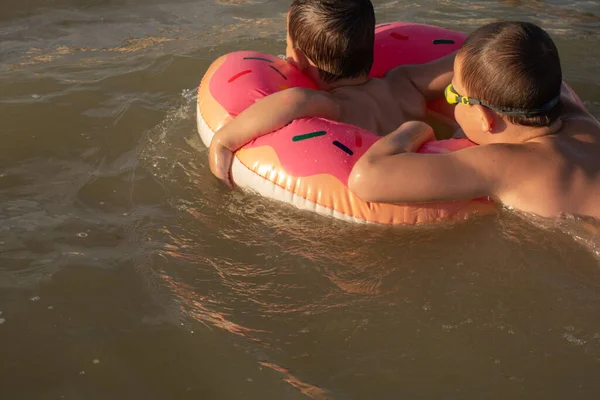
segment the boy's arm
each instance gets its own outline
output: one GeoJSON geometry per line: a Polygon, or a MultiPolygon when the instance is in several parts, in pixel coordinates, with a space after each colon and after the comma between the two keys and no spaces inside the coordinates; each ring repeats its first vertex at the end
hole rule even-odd
{"type": "Polygon", "coordinates": [[[392,203],[430,202],[477,198],[486,196],[497,197],[504,189],[507,172],[511,170],[508,161],[507,152],[503,145],[490,145],[473,147],[446,154],[420,154],[410,153],[434,135],[431,128],[423,122],[412,121],[404,124],[394,132],[378,141],[361,157],[352,170],[348,183],[350,190],[366,201],[392,203]]]}
{"type": "Polygon", "coordinates": [[[321,117],[335,120],[339,119],[340,110],[338,105],[327,92],[303,88],[291,88],[270,95],[256,102],[241,113],[216,133],[213,140],[233,151],[237,150],[254,139],[279,129],[285,126],[295,119],[307,117],[321,117]]]}
{"type": "Polygon", "coordinates": [[[249,107],[218,131],[213,138],[209,150],[209,157],[210,169],[215,176],[231,188],[230,170],[233,158],[233,153],[252,140],[281,128],[288,124],[295,119],[307,117],[320,117],[335,120],[340,118],[341,111],[339,106],[327,92],[301,88],[292,88],[267,96],[249,107]]]}
{"type": "Polygon", "coordinates": [[[456,51],[450,54],[441,58],[425,64],[421,64],[405,65],[394,68],[386,75],[386,79],[389,80],[392,90],[396,95],[401,96],[406,86],[407,81],[420,91],[426,100],[428,101],[442,96],[445,88],[451,83],[453,76],[453,68],[456,51]]]}

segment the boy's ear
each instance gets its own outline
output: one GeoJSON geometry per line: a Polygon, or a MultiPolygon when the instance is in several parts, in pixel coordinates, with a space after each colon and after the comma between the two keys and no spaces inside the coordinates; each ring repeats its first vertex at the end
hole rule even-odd
{"type": "Polygon", "coordinates": [[[478,116],[480,121],[480,125],[482,132],[489,133],[493,133],[495,126],[495,116],[493,112],[487,108],[482,106],[477,105],[476,107],[478,112],[478,116]]]}
{"type": "Polygon", "coordinates": [[[291,50],[293,59],[300,71],[304,71],[308,68],[310,64],[308,59],[304,53],[300,50],[296,48],[295,48],[291,50]]]}

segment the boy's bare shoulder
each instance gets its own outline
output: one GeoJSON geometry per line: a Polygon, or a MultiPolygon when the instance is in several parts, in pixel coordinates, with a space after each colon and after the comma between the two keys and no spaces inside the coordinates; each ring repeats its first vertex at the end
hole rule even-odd
{"type": "Polygon", "coordinates": [[[565,127],[569,132],[579,130],[579,133],[588,133],[600,135],[600,122],[589,112],[584,108],[576,98],[574,93],[564,83],[561,92],[561,100],[563,104],[563,112],[560,119],[565,123],[565,127]]]}
{"type": "Polygon", "coordinates": [[[499,165],[505,165],[505,170],[501,172],[505,190],[499,191],[502,202],[526,211],[531,211],[541,215],[556,216],[564,213],[571,214],[600,215],[600,158],[596,155],[600,154],[600,123],[573,99],[567,99],[564,103],[565,108],[561,120],[562,125],[557,132],[519,145],[481,146],[482,148],[489,147],[488,152],[495,152],[493,156],[485,155],[492,160],[496,157],[499,165]]]}
{"type": "Polygon", "coordinates": [[[548,159],[547,149],[545,145],[533,142],[519,144],[501,143],[483,145],[476,147],[477,151],[477,162],[479,166],[486,168],[497,179],[504,181],[510,181],[516,177],[523,177],[529,174],[536,174],[538,169],[543,170],[548,159]]]}
{"type": "Polygon", "coordinates": [[[412,66],[406,65],[402,65],[394,68],[384,75],[381,79],[387,85],[395,88],[405,86],[413,86],[410,78],[410,73],[409,68],[412,66]]]}
{"type": "Polygon", "coordinates": [[[570,139],[588,146],[593,144],[600,145],[600,122],[585,110],[581,111],[582,109],[578,104],[579,111],[565,116],[563,119],[563,126],[561,136],[566,139],[570,139]]]}

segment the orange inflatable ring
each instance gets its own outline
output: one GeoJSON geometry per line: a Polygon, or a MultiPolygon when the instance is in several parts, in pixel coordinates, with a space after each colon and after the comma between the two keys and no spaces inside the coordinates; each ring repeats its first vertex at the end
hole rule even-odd
{"type": "MultiPolygon", "coordinates": [[[[416,224],[465,219],[471,215],[492,212],[496,207],[487,199],[421,204],[400,205],[369,203],[350,192],[347,186],[349,174],[356,161],[379,137],[373,133],[354,126],[317,118],[308,118],[295,121],[278,131],[261,137],[247,144],[236,153],[232,169],[232,178],[239,187],[252,190],[264,196],[285,202],[298,207],[349,221],[388,224],[416,224]]],[[[272,55],[248,51],[241,51],[221,56],[210,66],[199,87],[197,110],[198,130],[205,145],[209,146],[215,132],[255,101],[269,94],[291,87],[315,88],[314,83],[289,63],[272,55]]],[[[429,62],[457,50],[467,35],[439,27],[408,23],[378,24],[375,34],[375,60],[370,76],[379,77],[398,65],[429,62]]],[[[426,143],[418,152],[439,153],[459,150],[475,144],[465,139],[451,139],[426,143]]],[[[442,121],[453,118],[453,109],[441,99],[428,104],[429,112],[442,121]]]]}

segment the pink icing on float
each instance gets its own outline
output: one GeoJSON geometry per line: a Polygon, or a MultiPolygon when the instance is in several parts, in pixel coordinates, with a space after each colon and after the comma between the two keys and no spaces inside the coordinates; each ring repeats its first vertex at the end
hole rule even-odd
{"type": "MultiPolygon", "coordinates": [[[[486,199],[437,203],[401,205],[370,203],[364,201],[348,190],[347,184],[350,172],[356,161],[380,137],[359,127],[318,118],[308,118],[295,121],[280,130],[252,141],[237,152],[232,169],[233,180],[238,186],[255,191],[265,196],[320,213],[351,221],[390,224],[418,224],[449,220],[464,219],[474,214],[492,212],[496,207],[486,199]]],[[[198,130],[205,145],[209,145],[215,131],[256,101],[272,93],[292,87],[316,88],[312,81],[289,63],[275,56],[251,51],[240,51],[220,57],[208,69],[199,87],[197,111],[198,130]]],[[[398,65],[429,62],[457,50],[467,35],[435,26],[405,23],[391,23],[377,26],[375,34],[375,59],[370,76],[379,77],[398,65]]],[[[466,139],[450,139],[426,143],[419,151],[423,153],[441,153],[458,150],[475,145],[466,139]]],[[[443,121],[453,118],[453,108],[440,99],[428,104],[429,113],[443,121]]]]}

